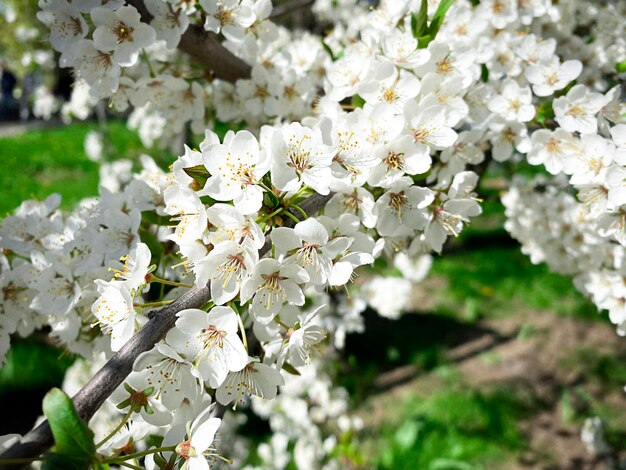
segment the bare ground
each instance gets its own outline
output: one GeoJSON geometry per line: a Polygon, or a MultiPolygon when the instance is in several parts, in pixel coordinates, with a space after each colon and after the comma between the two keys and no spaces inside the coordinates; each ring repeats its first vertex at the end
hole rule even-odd
{"type": "MultiPolygon", "coordinates": [[[[481,322],[479,333],[447,351],[447,357],[458,369],[461,384],[482,390],[504,385],[538,405],[533,412],[521,420],[520,428],[528,443],[527,450],[513,461],[503,462],[493,468],[520,469],[597,469],[613,468],[607,461],[589,454],[580,438],[580,424],[564,419],[564,393],[568,393],[568,406],[583,416],[593,416],[589,403],[594,402],[609,408],[617,421],[626,420],[626,395],[620,386],[600,379],[589,370],[592,361],[602,355],[624,357],[626,344],[609,324],[559,316],[551,312],[530,311],[519,312],[506,318],[481,322]],[[519,334],[523,327],[527,329],[525,334],[519,334]],[[574,390],[582,393],[569,393],[574,390]]],[[[367,427],[383,420],[391,423],[402,418],[392,414],[400,412],[395,404],[410,395],[425,396],[441,388],[443,379],[432,373],[422,373],[414,366],[403,366],[384,373],[376,379],[375,384],[383,392],[370,397],[360,411],[367,427]]],[[[624,460],[625,456],[623,452],[615,457],[624,460]]]]}

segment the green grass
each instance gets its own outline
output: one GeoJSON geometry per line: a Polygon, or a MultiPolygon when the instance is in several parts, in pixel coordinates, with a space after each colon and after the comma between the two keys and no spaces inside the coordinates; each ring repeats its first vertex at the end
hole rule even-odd
{"type": "Polygon", "coordinates": [[[524,407],[507,389],[488,393],[471,390],[444,390],[424,399],[410,397],[404,404],[404,417],[398,425],[384,425],[380,432],[381,439],[377,444],[381,450],[375,459],[376,467],[381,469],[408,470],[416,469],[437,470],[469,470],[485,468],[491,463],[499,463],[524,448],[524,440],[517,427],[516,421],[523,415],[524,407]]]}
{"type": "MultiPolygon", "coordinates": [[[[59,193],[63,196],[62,207],[71,210],[83,197],[98,195],[98,164],[88,160],[84,150],[84,139],[89,131],[97,129],[97,123],[75,123],[68,126],[28,132],[14,136],[0,139],[0,157],[3,163],[3,170],[0,174],[0,215],[3,216],[14,209],[25,199],[44,199],[52,193],[59,193]]],[[[136,135],[119,122],[110,122],[109,129],[115,150],[120,157],[135,158],[143,149],[136,135]]]]}
{"type": "Polygon", "coordinates": [[[507,247],[482,247],[468,251],[453,253],[437,258],[433,264],[431,275],[438,275],[447,278],[449,284],[445,292],[439,292],[438,309],[469,320],[507,316],[523,309],[549,310],[562,315],[573,315],[580,318],[598,320],[607,317],[599,314],[593,304],[575,289],[571,278],[550,272],[545,264],[533,265],[527,256],[522,253],[519,248],[507,247]]]}

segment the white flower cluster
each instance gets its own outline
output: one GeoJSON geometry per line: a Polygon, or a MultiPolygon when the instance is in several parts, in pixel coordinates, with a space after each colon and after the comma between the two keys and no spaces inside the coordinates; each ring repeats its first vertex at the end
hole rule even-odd
{"type": "MultiPolygon", "coordinates": [[[[407,307],[413,282],[419,282],[430,267],[430,252],[442,253],[445,242],[482,211],[474,189],[487,161],[542,163],[550,174],[565,173],[584,204],[547,181],[537,184],[544,192],[521,190],[516,182],[505,199],[509,229],[536,263],[543,260],[576,277],[576,283],[626,331],[623,247],[626,243],[624,107],[617,87],[608,86],[615,64],[626,60],[624,4],[538,0],[530,2],[511,0],[458,1],[447,13],[441,29],[424,37],[418,13],[424,3],[429,9],[428,29],[439,22],[437,2],[383,0],[376,9],[355,8],[352,18],[338,14],[325,45],[308,33],[291,32],[270,22],[271,7],[267,0],[145,1],[151,24],[144,22],[137,9],[121,1],[41,0],[39,18],[51,29],[50,44],[61,53],[61,65],[74,67],[80,80],[63,113],[83,117],[99,99],[107,98],[117,111],[132,107],[129,121],[147,143],[163,142],[190,130],[199,135],[215,120],[245,123],[222,137],[207,129],[198,149],[187,148],[166,174],[145,156],[140,174],[131,175],[131,162],[122,161],[103,167],[101,199],[85,201],[70,215],[60,213],[56,196],[42,203],[27,202],[3,221],[0,233],[3,302],[0,317],[0,352],[7,352],[10,334],[26,335],[47,323],[63,345],[89,359],[109,357],[142,328],[154,308],[168,304],[188,288],[210,289],[210,302],[180,311],[165,338],[135,360],[132,373],[108,401],[95,425],[103,436],[126,414],[127,423],[100,447],[110,453],[152,435],[162,436],[164,449],[148,455],[146,467],[159,468],[185,463],[188,469],[205,469],[216,454],[211,442],[222,423],[209,411],[219,406],[243,406],[252,395],[252,410],[267,418],[276,435],[259,454],[278,469],[287,466],[286,450],[295,444],[295,460],[303,468],[334,468],[332,429],[359,427],[346,416],[345,393],[332,389],[320,362],[311,363],[317,348],[343,347],[346,333],[363,331],[361,314],[368,304],[392,319],[407,307]],[[211,32],[228,50],[251,65],[251,76],[232,82],[207,79],[203,70],[175,49],[189,27],[211,32]],[[350,286],[357,269],[386,255],[407,279],[375,276],[350,286]],[[334,292],[349,285],[350,297],[334,292]],[[321,201],[312,214],[311,201],[321,201]]],[[[318,2],[315,9],[322,16],[355,2],[318,2]]]]}
{"type": "Polygon", "coordinates": [[[570,193],[565,179],[549,180],[541,177],[530,184],[520,179],[515,181],[502,200],[506,208],[507,221],[505,227],[522,245],[522,251],[528,255],[533,263],[546,262],[553,271],[574,276],[574,284],[580,291],[589,296],[599,309],[607,309],[612,322],[617,325],[619,335],[626,335],[626,286],[624,276],[626,249],[601,227],[593,213],[589,213],[589,205],[580,202],[570,193]]]}
{"type": "MultiPolygon", "coordinates": [[[[131,127],[138,129],[143,142],[150,147],[157,139],[164,143],[182,133],[188,123],[196,134],[200,134],[215,117],[224,122],[243,120],[259,124],[270,118],[298,118],[308,114],[330,58],[320,42],[311,35],[279,27],[268,20],[272,6],[270,0],[202,0],[194,7],[183,2],[160,0],[145,0],[145,7],[151,19],[149,24],[144,21],[136,8],[121,1],[40,0],[39,20],[49,27],[51,46],[61,53],[60,66],[74,68],[81,85],[73,93],[85,96],[84,89],[94,99],[108,98],[114,110],[124,112],[131,104],[134,110],[129,120],[131,127]],[[250,78],[232,82],[209,79],[204,71],[176,50],[182,36],[190,26],[194,27],[202,17],[202,29],[223,35],[225,47],[253,66],[250,78]]],[[[94,100],[78,99],[72,110],[65,113],[85,120],[95,104],[94,100]]]]}
{"type": "MultiPolygon", "coordinates": [[[[100,199],[86,199],[69,215],[58,210],[61,199],[58,195],[51,196],[43,202],[26,201],[10,216],[4,219],[0,231],[0,244],[4,251],[1,258],[2,272],[0,283],[4,294],[0,318],[0,329],[2,336],[0,347],[4,355],[9,346],[9,334],[16,332],[22,337],[47,324],[52,328],[51,335],[58,338],[70,351],[90,357],[92,351],[110,351],[109,340],[104,337],[90,335],[92,323],[91,306],[98,296],[97,291],[102,288],[93,283],[95,279],[108,277],[109,269],[114,268],[120,273],[124,272],[137,256],[136,249],[145,258],[146,245],[138,244],[142,210],[155,208],[151,201],[159,193],[145,179],[135,178],[126,188],[124,193],[113,194],[103,189],[100,199]],[[127,262],[122,266],[118,259],[128,256],[127,262]]],[[[141,295],[138,288],[142,280],[135,277],[120,294],[127,300],[129,315],[134,311],[130,292],[141,295]]],[[[120,338],[113,334],[114,343],[127,340],[128,334],[120,338]]],[[[162,182],[168,177],[161,172],[162,182]]]]}

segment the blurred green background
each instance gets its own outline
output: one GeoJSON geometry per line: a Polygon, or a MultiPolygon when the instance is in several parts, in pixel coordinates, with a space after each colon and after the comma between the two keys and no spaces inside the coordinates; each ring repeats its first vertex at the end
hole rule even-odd
{"type": "MultiPolygon", "coordinates": [[[[607,439],[618,451],[623,448],[626,431],[626,401],[621,387],[626,383],[626,353],[607,318],[575,290],[569,278],[550,273],[545,266],[534,266],[502,228],[504,217],[498,194],[506,187],[499,171],[489,170],[481,182],[480,195],[484,200],[484,213],[433,262],[431,274],[414,292],[415,309],[394,322],[367,311],[365,334],[349,336],[336,372],[336,381],[350,392],[352,413],[363,418],[364,430],[344,434],[337,449],[346,468],[417,469],[550,468],[586,468],[595,461],[585,450],[579,436],[582,423],[588,416],[600,416],[607,423],[607,439]]],[[[63,196],[62,208],[71,209],[82,197],[97,195],[98,165],[88,160],[83,149],[86,132],[98,129],[97,123],[77,123],[0,134],[0,150],[4,171],[0,172],[0,214],[8,214],[25,198],[43,198],[55,191],[63,196]]],[[[0,403],[38,401],[47,389],[59,383],[72,358],[39,336],[16,340],[0,373],[0,403]]],[[[144,150],[137,137],[120,122],[109,122],[108,129],[116,155],[136,161],[144,150]]],[[[0,420],[0,433],[25,432],[38,412],[37,406],[23,406],[20,419],[0,420]]],[[[159,159],[166,167],[173,157],[162,154],[159,159]]]]}

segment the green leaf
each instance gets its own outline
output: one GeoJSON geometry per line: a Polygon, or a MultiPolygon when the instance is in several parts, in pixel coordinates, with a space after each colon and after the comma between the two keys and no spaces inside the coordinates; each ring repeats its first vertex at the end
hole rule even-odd
{"type": "Polygon", "coordinates": [[[110,468],[109,464],[102,462],[95,461],[93,466],[94,470],[110,470],[110,468]]]}
{"type": "Polygon", "coordinates": [[[456,0],[441,0],[437,9],[434,14],[431,22],[427,29],[427,33],[434,39],[436,36],[447,12],[454,2],[456,0]]]}
{"type": "Polygon", "coordinates": [[[536,113],[535,121],[541,125],[545,125],[544,124],[546,120],[554,118],[554,113],[552,105],[552,100],[546,100],[541,103],[537,110],[537,115],[536,113]]]}
{"type": "Polygon", "coordinates": [[[42,464],[42,470],[85,470],[89,468],[90,464],[89,460],[78,458],[64,454],[60,454],[55,452],[49,452],[45,457],[45,459],[42,464]]]}
{"type": "Polygon", "coordinates": [[[618,73],[622,73],[626,72],[626,61],[622,61],[624,62],[616,63],[615,68],[618,73]]]}
{"type": "Polygon", "coordinates": [[[49,461],[47,469],[65,468],[70,469],[84,469],[88,468],[96,453],[96,447],[94,443],[94,434],[76,412],[70,397],[58,388],[54,388],[45,395],[43,402],[43,411],[49,423],[55,442],[54,450],[45,461],[49,461]],[[56,467],[61,463],[65,463],[66,467],[56,467]]]}
{"type": "Polygon", "coordinates": [[[417,13],[413,13],[411,19],[411,28],[413,36],[417,39],[423,36],[426,31],[427,25],[428,4],[427,0],[422,0],[421,4],[420,9],[417,13]]]}
{"type": "Polygon", "coordinates": [[[356,108],[363,108],[365,101],[360,95],[356,94],[357,95],[352,96],[351,100],[351,104],[356,108]]]}
{"type": "Polygon", "coordinates": [[[485,64],[481,64],[481,81],[484,83],[488,82],[489,78],[489,71],[486,65],[485,64]]]}
{"type": "Polygon", "coordinates": [[[266,206],[270,209],[272,209],[276,208],[280,205],[280,201],[277,196],[273,193],[268,191],[266,191],[263,196],[263,201],[266,206]]]}
{"type": "Polygon", "coordinates": [[[183,171],[189,176],[194,179],[197,183],[203,187],[207,180],[210,176],[210,174],[204,165],[197,165],[192,167],[183,168],[183,171]]]}
{"type": "Polygon", "coordinates": [[[295,367],[290,364],[286,362],[285,361],[282,368],[287,372],[292,375],[301,375],[301,374],[295,367]]]}
{"type": "Polygon", "coordinates": [[[430,42],[434,39],[432,36],[428,35],[424,36],[423,36],[418,39],[418,49],[423,49],[427,47],[430,42]]]}

